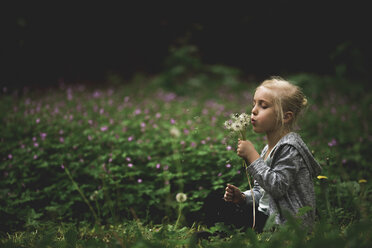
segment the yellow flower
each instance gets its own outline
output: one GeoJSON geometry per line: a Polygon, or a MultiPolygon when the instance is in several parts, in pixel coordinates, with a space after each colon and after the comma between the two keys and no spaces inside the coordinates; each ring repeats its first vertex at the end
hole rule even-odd
{"type": "Polygon", "coordinates": [[[362,183],[367,183],[367,180],[363,179],[361,179],[357,182],[362,183]]]}
{"type": "Polygon", "coordinates": [[[320,175],[316,177],[320,180],[321,179],[328,179],[328,177],[320,175]]]}

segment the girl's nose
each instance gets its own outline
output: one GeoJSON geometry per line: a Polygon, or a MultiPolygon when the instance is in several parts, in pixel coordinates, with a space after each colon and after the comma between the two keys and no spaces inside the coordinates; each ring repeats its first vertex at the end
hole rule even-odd
{"type": "Polygon", "coordinates": [[[251,114],[256,115],[257,115],[257,108],[254,106],[251,111],[251,114]]]}

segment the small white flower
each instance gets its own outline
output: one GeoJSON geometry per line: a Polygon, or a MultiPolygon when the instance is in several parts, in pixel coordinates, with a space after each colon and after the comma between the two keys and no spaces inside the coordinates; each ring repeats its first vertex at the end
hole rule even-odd
{"type": "Polygon", "coordinates": [[[186,201],[187,199],[187,198],[186,194],[182,193],[177,193],[176,198],[177,202],[181,203],[186,201]]]}
{"type": "Polygon", "coordinates": [[[226,129],[231,130],[232,126],[232,121],[230,120],[226,121],[225,121],[224,125],[226,129]]]}
{"type": "Polygon", "coordinates": [[[238,122],[234,122],[232,125],[232,130],[236,132],[238,132],[242,130],[243,125],[242,125],[238,122]]]}
{"type": "Polygon", "coordinates": [[[170,130],[170,134],[174,137],[178,137],[176,138],[180,137],[181,133],[177,128],[173,126],[170,130]]]}
{"type": "Polygon", "coordinates": [[[244,130],[244,129],[248,127],[250,121],[250,117],[248,114],[244,113],[240,114],[237,113],[230,115],[231,119],[227,121],[226,120],[224,124],[225,128],[231,131],[236,132],[240,132],[244,130]]]}

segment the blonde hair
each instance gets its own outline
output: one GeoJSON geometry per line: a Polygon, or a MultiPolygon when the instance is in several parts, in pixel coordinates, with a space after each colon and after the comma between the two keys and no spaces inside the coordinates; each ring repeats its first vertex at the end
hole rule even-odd
{"type": "Polygon", "coordinates": [[[273,97],[273,102],[277,117],[278,126],[284,130],[282,131],[292,131],[296,126],[298,117],[302,111],[306,108],[307,104],[307,99],[303,93],[301,88],[287,81],[282,78],[277,76],[274,76],[262,82],[257,88],[264,87],[272,91],[273,97]],[[287,111],[291,111],[293,114],[292,120],[288,123],[284,123],[284,115],[287,111]]]}

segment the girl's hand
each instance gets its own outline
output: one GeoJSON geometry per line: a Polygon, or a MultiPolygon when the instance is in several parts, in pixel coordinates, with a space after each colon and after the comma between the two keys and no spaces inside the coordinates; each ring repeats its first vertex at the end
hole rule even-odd
{"type": "Polygon", "coordinates": [[[259,156],[258,152],[255,149],[253,145],[250,141],[246,140],[245,141],[243,140],[238,139],[238,142],[237,155],[248,161],[249,165],[250,164],[256,160],[259,156]]]}
{"type": "Polygon", "coordinates": [[[241,203],[245,200],[245,195],[243,195],[241,191],[235,186],[230,184],[227,184],[227,186],[225,189],[224,200],[230,202],[232,202],[236,204],[241,203]]]}

